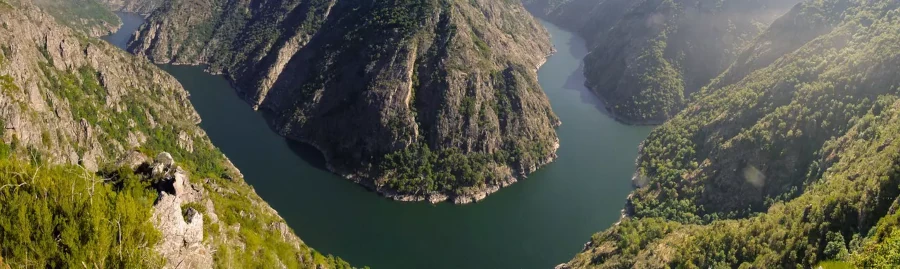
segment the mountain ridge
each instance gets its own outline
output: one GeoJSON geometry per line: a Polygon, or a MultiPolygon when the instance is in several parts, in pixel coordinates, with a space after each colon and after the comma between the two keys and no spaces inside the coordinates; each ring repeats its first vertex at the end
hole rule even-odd
{"type": "Polygon", "coordinates": [[[752,268],[857,266],[882,268],[896,266],[897,219],[898,197],[897,163],[898,107],[897,53],[900,1],[814,0],[801,3],[770,26],[742,55],[743,59],[703,90],[677,115],[654,131],[642,145],[633,182],[636,188],[630,197],[621,223],[595,235],[580,254],[559,268],[596,268],[733,267],[752,268]]]}
{"type": "Polygon", "coordinates": [[[70,28],[29,1],[0,2],[0,18],[4,31],[0,32],[0,137],[0,198],[5,204],[0,210],[0,255],[6,265],[18,267],[75,267],[88,265],[98,267],[177,267],[182,264],[200,267],[262,266],[281,265],[289,267],[350,268],[345,261],[313,251],[297,238],[277,212],[267,205],[244,180],[240,172],[212,144],[198,124],[200,119],[188,99],[188,94],[175,79],[149,62],[135,57],[78,29],[70,28]]]}
{"type": "Polygon", "coordinates": [[[473,202],[523,177],[553,160],[558,143],[554,128],[559,123],[536,79],[536,69],[552,51],[546,31],[516,2],[443,0],[415,1],[392,0],[367,3],[348,1],[274,1],[252,9],[243,9],[241,4],[217,2],[175,1],[156,10],[129,46],[131,51],[160,63],[209,64],[209,72],[226,74],[250,104],[273,115],[272,126],[281,135],[313,145],[325,154],[330,170],[397,200],[473,202]],[[196,25],[192,31],[181,26],[201,23],[190,18],[203,18],[215,24],[196,25]],[[235,10],[248,10],[250,14],[238,15],[235,10]]]}
{"type": "Polygon", "coordinates": [[[606,104],[606,109],[620,122],[638,125],[658,125],[674,115],[690,100],[690,95],[698,91],[731,65],[742,50],[770,23],[800,1],[723,1],[719,0],[699,1],[662,0],[636,1],[614,0],[524,0],[526,7],[540,16],[573,30],[585,38],[591,51],[585,59],[585,85],[600,97],[606,104]]]}

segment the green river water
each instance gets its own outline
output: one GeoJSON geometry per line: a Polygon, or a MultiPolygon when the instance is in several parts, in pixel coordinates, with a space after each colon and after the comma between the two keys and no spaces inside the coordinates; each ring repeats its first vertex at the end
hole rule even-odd
{"type": "MultiPolygon", "coordinates": [[[[570,32],[545,22],[557,51],[539,71],[539,80],[563,124],[558,130],[561,144],[556,161],[534,173],[527,179],[502,190],[475,204],[459,206],[449,204],[405,203],[391,201],[324,170],[322,155],[307,146],[286,140],[272,131],[261,114],[242,101],[224,78],[204,73],[202,67],[180,66],[160,66],[178,79],[191,95],[191,101],[203,119],[201,125],[215,144],[233,161],[260,196],[276,209],[304,242],[321,252],[338,256],[357,266],[367,265],[375,268],[550,268],[572,258],[593,233],[606,229],[618,219],[628,193],[638,145],[650,132],[652,128],[622,125],[604,114],[598,99],[583,86],[582,59],[587,53],[584,41],[570,32]]],[[[135,14],[120,13],[124,24],[119,32],[105,39],[123,48],[131,34],[144,20],[135,14]]]]}

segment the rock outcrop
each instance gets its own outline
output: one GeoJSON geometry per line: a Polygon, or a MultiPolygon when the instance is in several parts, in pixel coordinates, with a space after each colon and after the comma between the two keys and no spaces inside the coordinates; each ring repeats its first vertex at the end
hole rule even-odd
{"type": "Polygon", "coordinates": [[[200,120],[190,104],[187,94],[176,80],[151,64],[131,56],[100,40],[91,39],[56,23],[56,19],[37,9],[12,9],[0,14],[0,18],[6,29],[0,36],[0,76],[5,81],[0,99],[0,119],[4,124],[3,141],[13,142],[41,156],[43,160],[59,163],[80,164],[95,172],[101,164],[112,162],[128,150],[146,145],[153,130],[179,130],[191,134],[199,133],[196,127],[170,129],[184,122],[191,124],[200,120]],[[144,124],[152,120],[161,124],[144,124]]]}
{"type": "MultiPolygon", "coordinates": [[[[0,194],[0,203],[7,205],[18,201],[2,200],[25,196],[38,202],[27,204],[41,210],[46,229],[65,229],[65,236],[39,241],[30,236],[54,236],[22,230],[26,236],[8,237],[9,228],[0,229],[5,241],[0,246],[7,263],[21,265],[40,259],[36,267],[134,267],[203,268],[268,267],[281,265],[291,268],[348,268],[348,264],[338,258],[326,257],[302,243],[284,223],[283,219],[245,183],[241,174],[213,145],[198,125],[200,119],[188,99],[188,94],[174,78],[144,59],[135,57],[107,43],[64,25],[55,17],[27,1],[8,2],[0,0],[0,153],[4,165],[15,169],[4,169],[4,183],[23,174],[12,170],[28,171],[31,182],[19,185],[20,190],[0,194]],[[47,189],[65,186],[65,194],[30,187],[36,176],[47,189]],[[143,243],[153,244],[140,249],[123,249],[110,246],[139,245],[143,243]],[[152,162],[145,154],[161,153],[152,162]],[[143,227],[152,222],[160,232],[158,237],[152,227],[143,227]],[[28,252],[42,248],[41,257],[28,252]],[[78,194],[75,182],[87,195],[78,194]],[[81,205],[64,204],[81,199],[81,205]],[[130,216],[112,221],[110,216],[130,216]],[[149,186],[162,191],[147,192],[149,186]],[[132,233],[122,235],[123,229],[132,233]]],[[[24,207],[4,207],[0,211],[6,218],[24,207]]]]}
{"type": "MultiPolygon", "coordinates": [[[[160,153],[152,163],[144,163],[151,168],[149,177],[157,182],[156,187],[159,191],[159,197],[154,206],[152,221],[162,235],[162,239],[154,249],[167,260],[167,268],[213,268],[213,260],[211,247],[204,243],[204,215],[192,207],[184,207],[187,203],[204,204],[211,203],[203,193],[201,187],[191,184],[185,171],[177,166],[169,153],[160,153]]],[[[211,211],[213,208],[204,208],[203,211],[211,211]]]]}
{"type": "Polygon", "coordinates": [[[273,115],[272,126],[282,135],[314,146],[323,152],[332,171],[399,200],[438,200],[472,201],[527,175],[554,158],[558,143],[554,128],[560,124],[536,79],[536,70],[552,50],[547,33],[518,2],[483,0],[361,1],[332,0],[328,1],[284,0],[263,2],[256,5],[245,1],[173,1],[157,9],[135,36],[128,49],[157,63],[208,64],[210,73],[225,73],[254,108],[266,110],[273,115]]]}

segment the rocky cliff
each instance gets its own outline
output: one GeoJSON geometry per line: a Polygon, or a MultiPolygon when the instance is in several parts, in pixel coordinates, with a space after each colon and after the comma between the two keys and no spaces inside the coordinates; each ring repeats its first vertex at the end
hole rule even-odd
{"type": "Polygon", "coordinates": [[[145,60],[134,57],[105,42],[59,24],[56,19],[26,1],[0,2],[0,110],[0,203],[0,257],[12,267],[66,267],[179,268],[187,266],[198,268],[221,267],[348,267],[343,261],[321,255],[303,244],[284,223],[277,213],[259,198],[237,170],[212,144],[197,124],[200,120],[189,101],[187,93],[174,78],[145,60]],[[152,161],[146,156],[159,156],[152,161]]]}
{"type": "Polygon", "coordinates": [[[636,189],[629,198],[623,221],[608,230],[595,235],[578,256],[560,268],[663,268],[678,267],[701,268],[796,268],[833,267],[897,268],[900,196],[900,147],[900,63],[900,0],[818,0],[805,1],[777,20],[739,56],[737,62],[694,98],[680,113],[654,131],[642,145],[634,181],[636,189]]]}
{"type": "Polygon", "coordinates": [[[513,1],[465,0],[318,1],[296,0],[267,1],[252,5],[248,2],[179,0],[169,2],[153,13],[129,46],[130,51],[159,63],[208,64],[210,72],[227,74],[248,102],[272,115],[271,125],[285,137],[312,144],[323,152],[331,170],[396,199],[470,202],[513,182],[552,160],[558,144],[554,129],[559,123],[536,79],[536,70],[552,50],[547,33],[518,3],[513,1]]]}
{"type": "Polygon", "coordinates": [[[585,59],[586,85],[600,96],[607,104],[607,109],[620,121],[635,124],[660,124],[678,112],[690,100],[690,95],[706,85],[735,61],[742,50],[775,19],[789,10],[799,0],[714,0],[692,1],[670,0],[523,0],[529,9],[553,22],[576,31],[589,42],[590,53],[585,59]]]}

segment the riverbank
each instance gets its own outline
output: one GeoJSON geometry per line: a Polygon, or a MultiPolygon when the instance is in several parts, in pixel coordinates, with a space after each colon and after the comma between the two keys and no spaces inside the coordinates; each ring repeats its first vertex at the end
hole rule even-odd
{"type": "Polygon", "coordinates": [[[263,115],[246,104],[224,78],[207,74],[201,67],[163,65],[191,94],[191,101],[203,120],[201,126],[213,141],[241,171],[258,194],[277,211],[304,242],[319,251],[336,255],[355,265],[367,265],[373,268],[431,268],[440,269],[463,268],[551,268],[579,252],[586,238],[616,222],[631,187],[630,179],[634,171],[638,144],[650,133],[651,128],[622,125],[604,114],[595,95],[584,87],[581,60],[587,52],[584,41],[571,33],[544,22],[557,50],[538,71],[539,81],[557,114],[565,124],[557,128],[561,143],[555,160],[530,176],[477,203],[465,206],[455,206],[449,203],[399,203],[384,198],[326,170],[322,154],[309,146],[285,139],[271,130],[263,115]]]}

